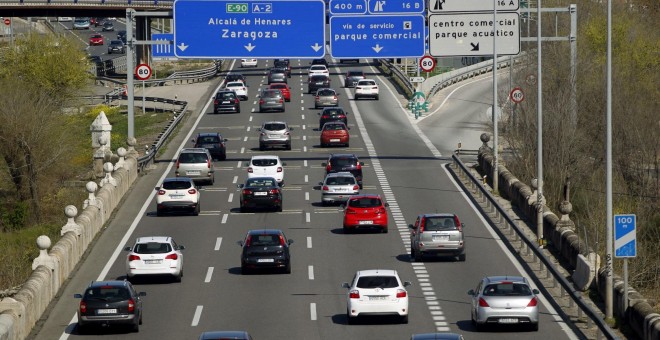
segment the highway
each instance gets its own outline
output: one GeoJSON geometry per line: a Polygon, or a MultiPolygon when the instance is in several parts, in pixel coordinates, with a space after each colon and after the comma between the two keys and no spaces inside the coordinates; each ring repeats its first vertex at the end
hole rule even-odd
{"type": "Polygon", "coordinates": [[[529,332],[513,328],[499,328],[478,334],[470,323],[468,291],[485,275],[521,275],[522,269],[476,211],[445,169],[448,157],[460,140],[466,149],[476,149],[480,144],[478,136],[486,130],[486,109],[492,95],[490,77],[485,77],[456,85],[442,93],[448,97],[440,109],[416,123],[412,122],[387,79],[376,74],[376,69],[368,64],[331,64],[332,86],[341,92],[340,105],[349,111],[350,148],[323,148],[319,146],[318,118],[312,95],[306,94],[308,60],[293,60],[291,78],[292,98],[284,113],[258,113],[258,89],[266,83],[265,72],[273,61],[260,60],[257,68],[238,70],[247,76],[251,99],[241,103],[241,114],[212,115],[212,105],[181,130],[154,170],[141,178],[68,285],[33,339],[93,339],[100,335],[113,339],[195,339],[205,330],[246,330],[256,339],[409,339],[411,334],[437,331],[462,333],[468,339],[573,339],[577,338],[542,298],[539,332],[529,332]],[[71,294],[83,291],[88,281],[98,279],[123,279],[126,253],[121,250],[139,236],[171,236],[184,246],[184,276],[182,281],[141,280],[135,283],[137,290],[147,292],[144,302],[144,323],[137,334],[117,328],[101,329],[97,334],[77,335],[75,313],[79,301],[71,294]],[[154,188],[163,177],[172,176],[176,147],[189,147],[192,133],[218,131],[228,140],[228,160],[216,162],[215,185],[202,187],[201,215],[155,217],[154,188]],[[389,204],[390,233],[343,234],[340,208],[320,205],[320,191],[315,188],[325,173],[321,165],[329,153],[356,153],[364,163],[364,193],[383,194],[389,204]],[[347,325],[345,292],[340,283],[350,281],[357,269],[396,269],[402,280],[410,281],[410,324],[399,324],[391,320],[367,319],[357,325],[347,325]],[[410,262],[406,246],[409,242],[408,224],[421,212],[450,212],[458,214],[464,224],[467,241],[467,261],[462,263],[444,259],[415,263],[410,262]],[[278,154],[285,163],[284,212],[239,213],[237,184],[246,178],[245,163],[253,154],[278,154]],[[240,247],[236,244],[248,230],[255,228],[280,228],[292,240],[292,274],[267,273],[245,276],[240,273],[240,247]],[[263,120],[287,120],[294,129],[292,151],[258,151],[258,129],[263,120]],[[352,100],[353,89],[344,89],[341,74],[352,68],[361,68],[380,84],[380,100],[352,100]]]}

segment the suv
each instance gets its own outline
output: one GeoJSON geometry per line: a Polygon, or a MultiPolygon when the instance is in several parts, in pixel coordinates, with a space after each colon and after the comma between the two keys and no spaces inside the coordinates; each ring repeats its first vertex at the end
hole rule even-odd
{"type": "Polygon", "coordinates": [[[221,90],[216,93],[214,100],[214,114],[221,112],[231,112],[240,113],[240,99],[234,91],[230,90],[221,90]]]}
{"type": "Polygon", "coordinates": [[[126,47],[123,41],[119,40],[112,40],[108,46],[108,54],[117,53],[119,53],[124,54],[126,50],[126,47]]]}
{"type": "Polygon", "coordinates": [[[165,211],[189,211],[195,216],[199,214],[200,208],[200,194],[191,178],[185,177],[176,177],[174,178],[165,178],[160,186],[154,188],[157,192],[156,200],[157,208],[156,212],[157,216],[162,216],[165,211]]]}
{"type": "Polygon", "coordinates": [[[294,241],[287,238],[281,230],[272,229],[270,230],[249,230],[243,241],[237,243],[242,247],[241,262],[241,269],[243,274],[247,274],[256,269],[268,268],[277,269],[282,268],[286,274],[291,274],[291,268],[289,247],[294,241]]]}
{"type": "Polygon", "coordinates": [[[358,317],[366,315],[382,316],[391,315],[398,317],[401,323],[407,324],[409,312],[409,298],[405,287],[412,286],[409,281],[402,282],[395,270],[377,269],[375,270],[361,270],[356,273],[351,283],[345,282],[341,286],[348,289],[346,296],[347,300],[347,307],[346,314],[349,324],[353,324],[358,317]]]}
{"type": "Polygon", "coordinates": [[[362,167],[364,163],[359,161],[357,156],[354,154],[331,154],[326,162],[321,164],[326,170],[326,175],[330,173],[339,172],[350,172],[356,179],[361,190],[363,186],[362,175],[362,167]]]}
{"type": "Polygon", "coordinates": [[[279,157],[275,155],[258,155],[252,157],[247,165],[248,178],[259,177],[271,177],[275,178],[279,185],[283,186],[283,174],[284,176],[283,168],[287,163],[282,163],[279,157]]]}
{"type": "Polygon", "coordinates": [[[308,88],[307,92],[308,94],[315,93],[318,89],[323,88],[330,88],[330,78],[326,75],[313,75],[309,77],[308,84],[308,88]]]}
{"type": "Polygon", "coordinates": [[[132,278],[138,275],[172,275],[176,281],[180,282],[183,275],[183,253],[180,251],[186,248],[182,245],[178,245],[170,236],[150,236],[137,238],[133,246],[126,247],[125,250],[129,252],[126,259],[126,274],[128,278],[132,278]]]}
{"type": "Polygon", "coordinates": [[[220,133],[214,132],[210,132],[208,133],[198,133],[195,139],[190,140],[194,143],[194,148],[203,148],[207,149],[213,158],[215,159],[226,160],[226,147],[225,142],[227,142],[227,139],[222,137],[220,133]]]}
{"type": "Polygon", "coordinates": [[[338,172],[336,173],[331,173],[326,176],[323,182],[319,182],[322,193],[322,199],[321,203],[324,205],[331,203],[341,202],[345,202],[350,196],[359,194],[359,186],[354,176],[349,172],[338,172]]]}
{"type": "Polygon", "coordinates": [[[414,224],[408,224],[411,231],[410,237],[411,241],[411,257],[416,261],[422,261],[423,255],[457,256],[459,261],[466,261],[464,233],[463,235],[463,225],[455,214],[423,214],[418,216],[414,224]]]}
{"type": "Polygon", "coordinates": [[[290,128],[286,122],[282,121],[267,121],[262,124],[258,131],[260,131],[259,142],[259,149],[263,151],[266,147],[283,146],[287,150],[291,150],[291,136],[290,132],[294,128],[290,128]]]}
{"type": "Polygon", "coordinates": [[[125,280],[122,281],[116,280],[114,281],[102,281],[92,282],[86,289],[84,294],[74,294],[74,297],[81,299],[77,313],[77,323],[78,333],[84,333],[91,325],[103,325],[118,324],[130,326],[132,331],[139,332],[139,327],[142,323],[142,314],[143,310],[141,296],[147,296],[145,292],[137,292],[129,281],[125,280]]]}
{"type": "Polygon", "coordinates": [[[207,149],[201,148],[185,148],[180,151],[177,159],[175,169],[175,173],[177,177],[189,177],[195,180],[204,181],[212,185],[214,184],[214,167],[212,157],[207,149]]]}

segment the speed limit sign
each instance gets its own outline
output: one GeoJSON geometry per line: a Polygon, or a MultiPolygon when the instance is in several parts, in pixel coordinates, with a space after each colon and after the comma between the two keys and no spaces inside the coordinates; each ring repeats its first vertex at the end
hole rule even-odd
{"type": "Polygon", "coordinates": [[[524,94],[523,90],[519,87],[516,87],[512,89],[510,93],[510,98],[513,102],[518,103],[522,102],[524,99],[524,94]]]}
{"type": "Polygon", "coordinates": [[[151,77],[152,73],[152,70],[149,65],[145,64],[138,64],[135,70],[135,74],[138,80],[147,80],[151,77]]]}
{"type": "Polygon", "coordinates": [[[431,72],[434,68],[436,65],[435,59],[433,57],[429,56],[425,56],[420,59],[420,67],[423,71],[427,72],[431,72]]]}

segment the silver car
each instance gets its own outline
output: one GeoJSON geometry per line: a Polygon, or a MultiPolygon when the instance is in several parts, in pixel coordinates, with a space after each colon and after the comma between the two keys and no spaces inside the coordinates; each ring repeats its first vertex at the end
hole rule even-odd
{"type": "Polygon", "coordinates": [[[196,181],[201,181],[214,185],[214,171],[215,173],[212,157],[207,149],[203,148],[183,148],[180,152],[177,158],[175,169],[175,173],[177,177],[189,177],[196,181]]]}
{"type": "Polygon", "coordinates": [[[271,110],[285,112],[285,100],[283,95],[281,91],[276,89],[263,89],[259,95],[259,112],[263,112],[271,110]]]}
{"type": "Polygon", "coordinates": [[[537,295],[540,292],[536,289],[532,289],[527,279],[519,276],[492,276],[483,278],[474,290],[469,290],[467,294],[471,296],[471,319],[473,324],[478,331],[482,330],[487,325],[521,325],[529,327],[533,331],[538,331],[539,313],[538,305],[539,301],[537,295]]]}
{"type": "Polygon", "coordinates": [[[331,203],[346,202],[351,195],[359,194],[359,190],[360,188],[358,183],[354,176],[349,172],[337,172],[335,173],[331,173],[326,176],[323,182],[319,182],[322,193],[322,204],[325,205],[331,203]]]}
{"type": "Polygon", "coordinates": [[[315,100],[314,105],[316,109],[324,107],[332,106],[333,107],[338,105],[338,93],[334,89],[328,88],[322,88],[318,89],[315,95],[315,100]]]}
{"type": "Polygon", "coordinates": [[[294,129],[289,127],[287,123],[283,121],[267,121],[262,124],[261,128],[257,129],[260,133],[259,140],[259,149],[262,151],[268,147],[281,146],[287,150],[291,150],[291,132],[294,129]]]}
{"type": "Polygon", "coordinates": [[[466,261],[465,242],[463,232],[463,225],[455,214],[423,214],[418,216],[414,224],[410,224],[411,234],[411,257],[416,261],[422,261],[423,255],[434,255],[458,257],[459,261],[466,261]]]}

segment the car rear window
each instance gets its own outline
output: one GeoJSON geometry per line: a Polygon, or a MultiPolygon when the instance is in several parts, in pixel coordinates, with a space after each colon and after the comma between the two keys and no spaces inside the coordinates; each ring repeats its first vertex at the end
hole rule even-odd
{"type": "Polygon", "coordinates": [[[275,246],[280,245],[279,235],[251,235],[251,241],[250,245],[253,246],[275,246]]]}
{"type": "Polygon", "coordinates": [[[338,109],[334,108],[332,109],[325,109],[323,112],[324,115],[340,115],[344,114],[344,111],[342,109],[338,109]]]}
{"type": "Polygon", "coordinates": [[[255,179],[249,179],[246,184],[247,186],[256,187],[261,187],[274,186],[276,185],[274,180],[272,179],[257,178],[255,179]]]}
{"type": "Polygon", "coordinates": [[[361,81],[357,84],[362,85],[376,85],[375,81],[361,81]]]}
{"type": "Polygon", "coordinates": [[[356,199],[351,199],[349,202],[349,206],[352,207],[361,208],[378,207],[382,205],[381,199],[377,198],[358,198],[356,199]]]}
{"type": "Polygon", "coordinates": [[[430,217],[425,220],[424,230],[429,231],[438,231],[451,230],[455,230],[456,228],[455,222],[453,217],[430,217]]]}
{"type": "Polygon", "coordinates": [[[277,159],[253,159],[252,161],[252,165],[255,166],[273,166],[277,165],[277,159]]]}
{"type": "Polygon", "coordinates": [[[348,74],[349,77],[364,77],[364,74],[360,71],[349,71],[348,74]]]}
{"type": "Polygon", "coordinates": [[[102,300],[108,302],[119,301],[126,300],[130,298],[130,294],[128,290],[122,287],[97,287],[93,288],[86,289],[85,296],[87,298],[102,300]]]}
{"type": "Polygon", "coordinates": [[[270,86],[270,88],[275,89],[286,89],[287,87],[287,85],[282,83],[275,83],[270,86]]]}
{"type": "Polygon", "coordinates": [[[319,95],[322,96],[334,96],[335,94],[335,92],[333,90],[329,89],[323,89],[325,90],[320,90],[316,93],[319,95]]]}
{"type": "Polygon", "coordinates": [[[345,125],[343,124],[337,124],[327,123],[323,126],[323,130],[345,130],[345,125]]]}
{"type": "Polygon", "coordinates": [[[178,160],[181,163],[205,163],[209,160],[208,159],[207,155],[203,153],[181,153],[178,160]]]}
{"type": "Polygon", "coordinates": [[[233,99],[235,98],[235,94],[232,92],[222,92],[217,94],[217,97],[220,97],[222,99],[233,99]]]}
{"type": "Polygon", "coordinates": [[[351,176],[352,177],[346,176],[342,176],[344,177],[330,177],[326,180],[326,184],[329,185],[354,185],[355,183],[355,178],[351,176]]]}
{"type": "Polygon", "coordinates": [[[190,188],[192,186],[190,181],[176,180],[178,181],[169,181],[163,182],[162,189],[169,190],[182,190],[190,188]]]}
{"type": "Polygon", "coordinates": [[[133,252],[141,254],[154,254],[167,253],[173,250],[169,243],[149,242],[147,243],[139,243],[135,245],[133,252]]]}
{"type": "Polygon", "coordinates": [[[487,285],[484,290],[483,295],[488,296],[528,296],[532,294],[531,290],[526,284],[518,283],[500,283],[496,284],[487,285]]]}
{"type": "Polygon", "coordinates": [[[357,288],[394,288],[398,287],[398,282],[395,276],[363,276],[358,279],[357,288]]]}
{"type": "Polygon", "coordinates": [[[276,98],[281,96],[281,91],[279,90],[267,90],[262,93],[262,97],[271,98],[276,98]]]}
{"type": "Polygon", "coordinates": [[[357,159],[353,158],[345,157],[347,158],[342,158],[336,157],[338,158],[332,158],[330,161],[331,165],[336,166],[340,166],[342,167],[355,165],[357,163],[357,159]]]}
{"type": "Polygon", "coordinates": [[[265,123],[263,129],[271,131],[283,130],[286,129],[286,125],[282,123],[267,123],[266,125],[265,123]]]}
{"type": "Polygon", "coordinates": [[[202,144],[215,144],[220,142],[220,140],[218,136],[201,136],[203,137],[199,137],[197,141],[202,144]]]}

